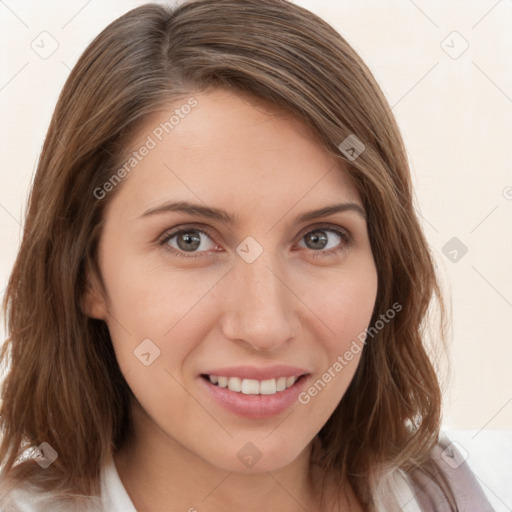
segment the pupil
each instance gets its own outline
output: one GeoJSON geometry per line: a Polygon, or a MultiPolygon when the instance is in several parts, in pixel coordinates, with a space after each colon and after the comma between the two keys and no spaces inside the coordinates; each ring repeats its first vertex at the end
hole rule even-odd
{"type": "Polygon", "coordinates": [[[190,235],[190,231],[186,233],[182,233],[178,238],[178,244],[180,248],[186,251],[189,250],[194,250],[198,248],[200,244],[200,238],[197,234],[195,235],[190,235]],[[184,243],[182,244],[182,240],[184,243]]]}
{"type": "Polygon", "coordinates": [[[313,242],[313,245],[316,245],[315,249],[323,249],[327,243],[327,238],[324,232],[322,231],[314,231],[307,235],[308,240],[313,242]]]}

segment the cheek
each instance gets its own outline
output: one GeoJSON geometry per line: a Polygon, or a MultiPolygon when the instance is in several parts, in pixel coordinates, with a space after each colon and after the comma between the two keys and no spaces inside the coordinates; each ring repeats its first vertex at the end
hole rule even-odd
{"type": "MultiPolygon", "coordinates": [[[[211,273],[206,273],[193,279],[185,272],[170,272],[168,267],[153,267],[149,264],[141,265],[136,262],[126,260],[120,261],[106,269],[105,275],[110,299],[108,325],[113,344],[120,367],[125,376],[132,372],[132,379],[136,378],[145,363],[150,363],[152,369],[151,376],[154,380],[157,370],[175,373],[193,350],[201,341],[208,329],[207,319],[214,309],[207,296],[214,287],[219,278],[211,273]]],[[[167,372],[163,380],[170,378],[167,372]]],[[[182,377],[176,375],[180,382],[182,377]]]]}
{"type": "Polygon", "coordinates": [[[328,336],[329,352],[344,350],[345,346],[350,345],[352,338],[356,337],[368,327],[374,309],[377,292],[377,273],[372,259],[364,262],[361,258],[357,265],[352,265],[340,270],[335,270],[318,282],[304,284],[303,293],[307,300],[307,304],[319,321],[323,323],[328,336]]]}
{"type": "Polygon", "coordinates": [[[108,326],[117,360],[126,381],[140,404],[164,426],[178,422],[175,412],[177,403],[182,414],[201,422],[205,420],[194,407],[187,392],[182,372],[184,362],[202,338],[196,313],[200,309],[200,300],[212,285],[200,280],[194,280],[193,285],[184,273],[164,273],[149,267],[143,269],[122,262],[111,268],[106,280],[109,286],[110,304],[108,326]]]}
{"type": "Polygon", "coordinates": [[[127,331],[134,332],[150,337],[162,338],[179,324],[194,308],[211,288],[215,282],[213,277],[203,276],[195,276],[192,280],[190,274],[179,270],[171,271],[168,266],[160,264],[156,265],[144,258],[127,258],[110,266],[107,270],[106,279],[108,283],[110,300],[109,313],[114,321],[123,322],[127,331]]]}
{"type": "Polygon", "coordinates": [[[321,423],[327,421],[332,412],[342,398],[356,371],[364,348],[365,334],[373,313],[377,291],[377,274],[374,265],[366,265],[364,272],[353,269],[334,274],[336,278],[324,282],[324,286],[315,293],[309,292],[310,303],[308,304],[316,317],[317,333],[325,333],[320,342],[322,346],[322,362],[314,378],[299,398],[300,403],[310,408],[310,414],[321,418],[321,423]]]}
{"type": "Polygon", "coordinates": [[[376,284],[368,283],[364,284],[360,282],[348,282],[334,291],[331,296],[332,302],[325,309],[329,324],[336,333],[337,346],[341,350],[354,338],[355,338],[368,327],[374,309],[377,289],[376,284]]]}

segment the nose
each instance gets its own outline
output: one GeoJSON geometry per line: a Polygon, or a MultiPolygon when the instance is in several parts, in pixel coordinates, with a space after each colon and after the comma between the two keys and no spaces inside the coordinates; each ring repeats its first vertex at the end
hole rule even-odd
{"type": "Polygon", "coordinates": [[[225,313],[222,318],[221,330],[226,338],[248,346],[257,351],[277,351],[297,335],[300,325],[296,309],[299,301],[293,292],[290,280],[283,268],[277,264],[274,258],[268,257],[264,250],[262,255],[250,264],[240,258],[235,264],[225,285],[227,289],[227,297],[225,313]]]}

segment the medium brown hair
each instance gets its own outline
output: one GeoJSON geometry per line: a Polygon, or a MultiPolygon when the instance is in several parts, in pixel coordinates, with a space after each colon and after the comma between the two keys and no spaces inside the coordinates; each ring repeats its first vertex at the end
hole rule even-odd
{"type": "Polygon", "coordinates": [[[442,300],[430,252],[414,209],[410,172],[402,139],[388,103],[368,67],[339,33],[314,14],[285,0],[192,0],[173,7],[149,4],[133,9],[110,24],[89,45],[73,69],[58,100],[44,144],[29,199],[23,238],[8,284],[3,306],[9,336],[2,349],[2,361],[8,371],[2,389],[0,418],[2,475],[12,474],[35,482],[43,489],[80,494],[97,493],[100,465],[124,443],[130,428],[130,390],[119,369],[105,322],[86,317],[81,307],[90,275],[102,282],[95,255],[106,208],[122,184],[99,201],[93,191],[107,182],[118,168],[127,142],[147,116],[173,101],[197,91],[221,87],[263,99],[308,123],[323,148],[338,159],[357,187],[367,212],[368,233],[378,274],[378,291],[371,325],[396,302],[403,309],[366,344],[356,373],[340,404],[318,434],[322,444],[320,459],[325,474],[349,479],[361,501],[371,509],[379,471],[397,466],[410,475],[419,467],[444,487],[442,476],[428,455],[438,441],[441,406],[440,386],[423,338],[426,313],[434,295],[443,311],[442,300]],[[32,461],[15,462],[25,448],[35,447],[47,441],[59,456],[45,472],[32,461]],[[351,134],[366,146],[356,159],[347,159],[338,146],[351,134]]]}

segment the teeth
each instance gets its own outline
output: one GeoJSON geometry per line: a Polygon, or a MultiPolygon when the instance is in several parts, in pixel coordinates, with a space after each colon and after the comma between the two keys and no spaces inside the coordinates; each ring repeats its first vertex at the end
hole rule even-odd
{"type": "MultiPolygon", "coordinates": [[[[260,392],[260,382],[257,380],[248,379],[244,379],[241,383],[241,389],[242,393],[247,394],[259,394],[260,392]]],[[[232,380],[231,378],[230,381],[232,380]]],[[[234,390],[237,391],[239,390],[234,390]]]]}
{"type": "Polygon", "coordinates": [[[242,390],[242,380],[236,377],[232,377],[228,379],[228,383],[227,387],[232,391],[239,392],[242,390]]]}
{"type": "Polygon", "coordinates": [[[209,379],[212,384],[216,384],[220,387],[225,388],[227,387],[230,391],[240,392],[244,394],[262,394],[271,395],[284,390],[292,386],[296,381],[298,377],[280,377],[277,379],[272,379],[260,381],[253,379],[241,379],[237,377],[227,377],[212,375],[208,375],[209,379]]]}
{"type": "Polygon", "coordinates": [[[297,380],[296,377],[288,377],[286,380],[286,387],[288,388],[292,386],[295,382],[297,380]]]}
{"type": "Polygon", "coordinates": [[[275,379],[271,379],[269,380],[261,381],[259,384],[259,390],[260,394],[273,394],[277,392],[276,380],[275,379]]]}
{"type": "Polygon", "coordinates": [[[277,379],[277,384],[276,382],[277,387],[277,391],[283,391],[287,386],[287,378],[285,377],[281,377],[277,379]]]}

